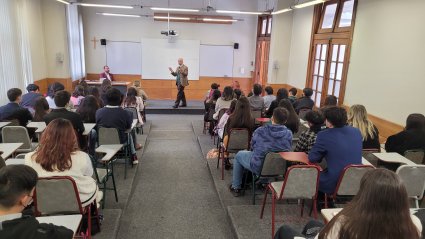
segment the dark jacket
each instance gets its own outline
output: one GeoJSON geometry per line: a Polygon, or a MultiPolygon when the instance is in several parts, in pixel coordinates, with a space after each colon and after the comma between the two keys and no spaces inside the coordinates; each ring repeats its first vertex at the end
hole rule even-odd
{"type": "Polygon", "coordinates": [[[292,147],[292,134],[290,130],[285,127],[287,126],[279,125],[268,124],[259,128],[254,131],[251,143],[251,147],[253,152],[250,164],[252,170],[256,175],[260,174],[261,166],[264,160],[267,153],[269,152],[290,151],[292,147]]]}
{"type": "Polygon", "coordinates": [[[372,139],[369,135],[367,138],[368,139],[363,140],[363,149],[380,149],[379,134],[379,132],[375,125],[374,128],[375,131],[372,139]]]}
{"type": "Polygon", "coordinates": [[[133,117],[132,113],[121,108],[122,107],[112,108],[107,106],[97,110],[96,113],[96,121],[97,127],[114,128],[118,129],[121,143],[127,143],[127,134],[124,132],[129,129],[130,129],[133,121],[133,117]]]}
{"type": "Polygon", "coordinates": [[[359,129],[349,126],[345,126],[340,128],[334,128],[326,129],[318,133],[315,143],[308,155],[309,161],[315,163],[319,162],[326,157],[327,167],[320,175],[319,191],[326,193],[333,193],[341,172],[349,164],[362,164],[362,137],[359,129]]]}
{"type": "Polygon", "coordinates": [[[1,107],[0,108],[0,120],[2,121],[11,120],[15,119],[18,120],[20,125],[25,127],[28,123],[28,121],[32,120],[32,116],[28,109],[22,107],[17,103],[11,102],[1,107]]]}
{"type": "Polygon", "coordinates": [[[312,109],[314,106],[314,101],[309,97],[304,97],[306,96],[299,98],[293,105],[296,112],[299,113],[300,110],[303,109],[312,109]]]}
{"type": "Polygon", "coordinates": [[[44,116],[44,120],[47,126],[51,121],[55,119],[60,118],[66,119],[70,121],[71,121],[72,125],[79,135],[83,135],[82,134],[85,130],[83,122],[79,114],[74,112],[69,111],[64,108],[61,108],[57,109],[52,109],[52,111],[48,114],[44,116]]]}
{"type": "Polygon", "coordinates": [[[57,226],[52,224],[40,223],[37,221],[35,217],[29,216],[23,216],[23,217],[16,219],[2,222],[0,228],[0,238],[3,239],[69,239],[73,238],[73,231],[62,226],[57,226]]]}
{"type": "Polygon", "coordinates": [[[42,97],[42,94],[33,92],[28,92],[22,96],[22,99],[20,104],[22,107],[29,108],[34,108],[36,100],[41,97],[42,97]]]}
{"type": "Polygon", "coordinates": [[[413,130],[405,130],[398,133],[389,137],[388,138],[385,145],[385,150],[388,152],[396,152],[404,156],[404,152],[407,150],[417,149],[421,149],[425,150],[425,133],[424,131],[412,129],[413,130]]]}

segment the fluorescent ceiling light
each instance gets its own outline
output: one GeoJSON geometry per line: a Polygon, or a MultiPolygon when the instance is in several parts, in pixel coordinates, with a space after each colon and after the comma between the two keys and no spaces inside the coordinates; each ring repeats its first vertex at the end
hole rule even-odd
{"type": "Polygon", "coordinates": [[[111,16],[126,17],[131,17],[138,18],[142,16],[138,15],[135,15],[123,14],[107,13],[97,13],[95,14],[106,16],[111,16]]]}
{"type": "Polygon", "coordinates": [[[71,4],[69,2],[62,0],[57,0],[57,1],[65,4],[67,5],[71,4]]]}
{"type": "Polygon", "coordinates": [[[172,20],[190,20],[190,18],[186,17],[176,17],[160,16],[154,16],[154,19],[162,19],[169,20],[167,19],[172,20]]]}
{"type": "Polygon", "coordinates": [[[285,8],[287,9],[283,9],[275,12],[270,13],[273,15],[275,15],[283,13],[288,12],[292,10],[291,8],[285,8]]]}
{"type": "Polygon", "coordinates": [[[324,0],[314,0],[312,1],[303,3],[295,5],[294,8],[298,8],[297,9],[306,7],[318,4],[323,3],[326,1],[324,0]]]}
{"type": "Polygon", "coordinates": [[[133,7],[132,6],[116,5],[97,4],[81,3],[77,3],[77,5],[79,5],[89,7],[97,7],[110,8],[114,8],[129,9],[133,9],[133,7]]]}
{"type": "Polygon", "coordinates": [[[235,19],[222,19],[206,18],[201,19],[204,21],[219,22],[237,22],[237,20],[235,19]]]}
{"type": "Polygon", "coordinates": [[[222,13],[237,14],[241,14],[256,15],[261,15],[265,13],[263,12],[253,12],[239,11],[223,10],[216,10],[217,13],[222,13]]]}
{"type": "Polygon", "coordinates": [[[199,10],[195,9],[190,9],[174,8],[165,8],[155,7],[151,7],[151,10],[158,11],[166,11],[183,12],[199,12],[199,10]]]}

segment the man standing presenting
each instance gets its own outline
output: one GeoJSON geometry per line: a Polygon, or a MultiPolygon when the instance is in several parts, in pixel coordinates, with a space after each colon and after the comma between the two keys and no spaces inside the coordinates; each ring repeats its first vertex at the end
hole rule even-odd
{"type": "Polygon", "coordinates": [[[102,80],[107,79],[111,81],[115,81],[114,80],[113,74],[110,73],[110,70],[109,66],[105,65],[104,68],[104,72],[101,73],[100,76],[101,81],[104,81],[102,80]]]}
{"type": "Polygon", "coordinates": [[[186,99],[185,97],[184,88],[189,85],[188,78],[188,68],[187,66],[183,64],[183,58],[178,58],[178,63],[179,65],[175,71],[170,67],[169,68],[170,71],[173,76],[176,76],[176,84],[178,91],[177,98],[173,107],[174,108],[178,108],[181,100],[182,102],[181,108],[182,107],[186,107],[187,105],[186,99]]]}

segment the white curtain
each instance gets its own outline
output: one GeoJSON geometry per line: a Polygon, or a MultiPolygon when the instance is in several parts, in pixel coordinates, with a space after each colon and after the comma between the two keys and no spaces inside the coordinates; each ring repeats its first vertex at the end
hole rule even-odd
{"type": "Polygon", "coordinates": [[[73,81],[78,80],[85,77],[85,71],[84,48],[84,43],[82,21],[81,15],[79,13],[79,6],[72,4],[67,5],[67,15],[68,35],[69,43],[70,61],[70,65],[71,77],[73,81]]]}
{"type": "Polygon", "coordinates": [[[30,47],[27,32],[28,34],[28,29],[27,25],[28,17],[27,1],[31,0],[0,0],[0,105],[8,102],[6,93],[9,88],[19,88],[24,89],[28,83],[33,82],[32,71],[30,47]]]}

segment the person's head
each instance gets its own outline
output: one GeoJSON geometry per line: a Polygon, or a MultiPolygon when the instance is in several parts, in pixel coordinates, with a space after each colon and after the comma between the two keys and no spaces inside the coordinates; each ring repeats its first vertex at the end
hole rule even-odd
{"type": "Polygon", "coordinates": [[[252,128],[254,124],[254,120],[252,117],[250,108],[250,104],[248,98],[244,96],[241,96],[239,100],[237,100],[235,107],[235,109],[229,118],[229,128],[240,128],[245,127],[251,129],[251,126],[252,128]]]}
{"type": "Polygon", "coordinates": [[[117,106],[121,105],[122,99],[122,95],[120,91],[118,89],[114,88],[110,88],[106,93],[106,101],[108,105],[113,106],[117,106]]]}
{"type": "Polygon", "coordinates": [[[78,143],[76,134],[72,124],[70,121],[62,118],[58,118],[50,122],[47,126],[40,139],[39,146],[32,158],[36,162],[45,170],[49,172],[59,171],[62,172],[70,169],[72,165],[71,154],[78,150],[78,143]]]}
{"type": "Polygon", "coordinates": [[[274,124],[283,125],[287,122],[289,115],[289,111],[282,107],[277,107],[273,110],[273,114],[271,120],[273,125],[274,124]]]}
{"type": "Polygon", "coordinates": [[[347,112],[348,119],[347,121],[350,125],[359,129],[362,135],[363,140],[366,140],[368,137],[373,138],[375,131],[373,123],[368,119],[366,108],[362,105],[354,105],[349,108],[348,114],[347,112]]]}
{"type": "Polygon", "coordinates": [[[33,197],[34,189],[37,183],[38,177],[37,172],[32,168],[28,166],[21,164],[23,165],[9,165],[4,167],[0,169],[0,211],[4,214],[13,214],[22,212],[26,207],[32,203],[33,197]]]}
{"type": "Polygon", "coordinates": [[[75,88],[73,93],[72,94],[73,98],[74,97],[84,96],[85,95],[85,91],[83,86],[81,85],[77,85],[75,88]]]}
{"type": "Polygon", "coordinates": [[[54,101],[57,107],[67,107],[65,106],[69,103],[71,95],[70,94],[68,91],[63,90],[61,91],[56,92],[54,97],[54,101]]]}
{"type": "Polygon", "coordinates": [[[235,89],[240,89],[240,85],[239,81],[233,81],[232,84],[232,88],[235,89]]]}
{"type": "Polygon", "coordinates": [[[221,96],[221,92],[217,89],[215,89],[212,94],[212,97],[213,101],[217,101],[221,96]]]}
{"type": "Polygon", "coordinates": [[[234,89],[234,94],[235,98],[234,96],[235,99],[240,99],[241,95],[242,95],[242,91],[239,89],[234,89]]]}
{"type": "Polygon", "coordinates": [[[49,85],[48,90],[48,96],[52,97],[53,98],[56,92],[61,91],[65,89],[64,85],[58,82],[54,82],[53,84],[49,85]]]}
{"type": "Polygon", "coordinates": [[[310,98],[312,96],[313,92],[314,91],[310,88],[304,88],[303,90],[303,94],[305,97],[309,97],[310,98]]]}
{"type": "Polygon", "coordinates": [[[232,114],[234,111],[236,107],[237,101],[235,98],[234,101],[233,99],[229,107],[229,109],[225,112],[229,115],[232,114]]]}
{"type": "Polygon", "coordinates": [[[136,104],[136,97],[138,94],[137,89],[133,87],[129,87],[127,91],[126,96],[124,102],[127,106],[134,104],[136,104]]]}
{"type": "Polygon", "coordinates": [[[288,110],[289,114],[295,114],[296,116],[296,113],[292,104],[289,99],[283,99],[279,102],[278,107],[282,107],[288,110]]]}
{"type": "Polygon", "coordinates": [[[219,89],[220,85],[216,83],[212,83],[211,85],[211,89],[214,90],[215,90],[219,89]]]}
{"type": "Polygon", "coordinates": [[[38,86],[34,84],[29,84],[26,88],[27,91],[29,92],[33,92],[38,93],[39,91],[39,86],[38,86]]]}
{"type": "Polygon", "coordinates": [[[88,91],[87,95],[91,95],[97,98],[101,97],[100,96],[99,89],[96,87],[92,86],[88,88],[88,91]]]}
{"type": "Polygon", "coordinates": [[[102,92],[106,92],[107,91],[111,88],[112,88],[112,84],[110,80],[106,79],[105,78],[102,82],[101,87],[102,92]]]}
{"type": "Polygon", "coordinates": [[[339,235],[344,235],[344,238],[363,238],[367,239],[380,238],[396,239],[400,238],[419,239],[420,237],[419,233],[412,221],[409,209],[409,201],[407,192],[405,187],[398,175],[391,171],[383,168],[378,168],[365,173],[360,183],[360,188],[357,194],[349,204],[337,215],[331,220],[319,234],[319,239],[329,238],[326,236],[331,234],[332,229],[338,222],[339,235]]]}
{"type": "MultiPolygon", "coordinates": [[[[85,89],[87,89],[89,86],[87,82],[83,79],[82,79],[79,84],[81,86],[85,89]]],[[[86,91],[85,93],[87,93],[86,91]]]]}
{"type": "Polygon", "coordinates": [[[333,106],[337,106],[337,97],[332,95],[327,95],[327,97],[326,97],[323,105],[324,107],[333,106]]]}
{"type": "Polygon", "coordinates": [[[295,88],[293,87],[289,90],[289,94],[292,96],[296,96],[297,95],[297,91],[299,91],[295,88]]]}
{"type": "Polygon", "coordinates": [[[110,71],[110,70],[109,66],[105,65],[103,69],[104,69],[104,72],[109,73],[110,71]]]}
{"type": "Polygon", "coordinates": [[[262,86],[259,84],[254,84],[253,89],[253,93],[255,96],[259,96],[262,92],[262,86]]]}
{"type": "Polygon", "coordinates": [[[321,130],[322,125],[323,125],[325,120],[323,114],[318,111],[310,110],[312,111],[308,111],[305,116],[305,120],[306,120],[311,130],[317,133],[317,132],[321,130]]]}
{"type": "Polygon", "coordinates": [[[228,86],[226,86],[223,91],[222,96],[223,100],[228,101],[233,99],[233,91],[232,87],[228,86]]]}
{"type": "Polygon", "coordinates": [[[327,111],[324,111],[324,114],[326,125],[329,128],[339,128],[344,127],[347,123],[347,113],[345,109],[344,108],[335,106],[336,107],[330,107],[325,110],[327,111]]]}
{"type": "Polygon", "coordinates": [[[405,129],[408,130],[420,130],[425,131],[425,116],[421,114],[417,113],[413,113],[415,114],[410,114],[407,118],[406,122],[406,126],[405,129]]]}
{"type": "Polygon", "coordinates": [[[265,93],[266,91],[267,95],[273,95],[273,88],[270,86],[266,86],[265,89],[265,93]]]}
{"type": "Polygon", "coordinates": [[[43,121],[43,117],[49,112],[49,105],[47,101],[44,97],[39,97],[36,101],[34,105],[34,111],[35,111],[33,120],[34,119],[36,121],[43,121]]]}
{"type": "Polygon", "coordinates": [[[94,123],[95,121],[95,115],[96,111],[100,108],[98,101],[94,96],[90,95],[88,95],[82,100],[77,110],[77,111],[80,115],[83,121],[83,122],[90,123],[94,123]]]}
{"type": "Polygon", "coordinates": [[[179,58],[178,61],[178,63],[180,66],[183,65],[183,58],[179,58]]]}
{"type": "Polygon", "coordinates": [[[288,93],[287,89],[283,88],[279,88],[281,89],[278,89],[276,96],[276,101],[279,102],[283,99],[287,99],[288,97],[288,93]]]}
{"type": "Polygon", "coordinates": [[[19,103],[21,100],[22,95],[22,91],[18,88],[12,88],[7,91],[7,96],[10,102],[14,102],[19,103]]]}

